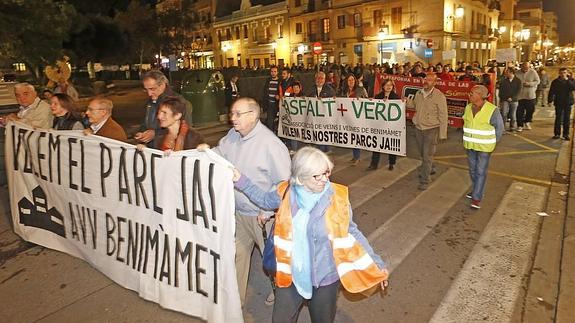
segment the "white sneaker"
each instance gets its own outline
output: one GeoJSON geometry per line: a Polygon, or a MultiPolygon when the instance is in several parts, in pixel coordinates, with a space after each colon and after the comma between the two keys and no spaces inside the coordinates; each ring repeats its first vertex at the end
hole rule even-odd
{"type": "Polygon", "coordinates": [[[526,122],[525,127],[526,130],[530,130],[532,129],[531,124],[531,122],[526,122]]]}
{"type": "Polygon", "coordinates": [[[518,132],[522,132],[523,131],[523,127],[518,127],[516,131],[518,132]]]}

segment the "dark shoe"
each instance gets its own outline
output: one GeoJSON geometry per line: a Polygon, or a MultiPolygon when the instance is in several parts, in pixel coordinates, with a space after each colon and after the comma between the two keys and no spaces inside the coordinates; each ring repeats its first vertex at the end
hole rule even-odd
{"type": "Polygon", "coordinates": [[[470,206],[470,207],[474,209],[478,209],[482,208],[480,206],[480,201],[476,200],[474,200],[472,199],[470,206]]]}
{"type": "Polygon", "coordinates": [[[563,140],[569,141],[570,139],[570,137],[569,136],[565,136],[564,135],[563,140]]]}
{"type": "Polygon", "coordinates": [[[428,186],[428,184],[421,183],[420,185],[419,183],[418,190],[424,191],[425,190],[427,190],[428,186]]]}
{"type": "Polygon", "coordinates": [[[558,139],[561,137],[559,135],[555,135],[551,138],[554,139],[558,139]]]}
{"type": "Polygon", "coordinates": [[[391,171],[394,170],[394,164],[389,164],[388,169],[389,170],[391,171]]]}
{"type": "Polygon", "coordinates": [[[434,168],[432,168],[430,172],[430,175],[435,175],[436,173],[436,169],[434,168]]]}
{"type": "Polygon", "coordinates": [[[378,166],[376,165],[369,165],[367,169],[368,171],[372,171],[377,170],[378,166]]]}
{"type": "Polygon", "coordinates": [[[472,192],[467,193],[465,196],[467,197],[465,198],[472,199],[472,192]]]}

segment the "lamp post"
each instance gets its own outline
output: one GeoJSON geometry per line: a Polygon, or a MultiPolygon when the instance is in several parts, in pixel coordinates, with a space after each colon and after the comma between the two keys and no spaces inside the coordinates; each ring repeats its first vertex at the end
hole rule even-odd
{"type": "Polygon", "coordinates": [[[273,41],[271,44],[273,49],[274,59],[274,65],[278,66],[277,65],[277,61],[276,50],[278,43],[277,45],[277,41],[273,41]]]}
{"type": "Polygon", "coordinates": [[[159,69],[160,67],[160,55],[158,54],[155,55],[157,66],[159,69]]]}
{"type": "Polygon", "coordinates": [[[383,65],[383,41],[387,33],[383,26],[381,27],[377,35],[380,42],[379,44],[380,60],[380,64],[383,65]]]}

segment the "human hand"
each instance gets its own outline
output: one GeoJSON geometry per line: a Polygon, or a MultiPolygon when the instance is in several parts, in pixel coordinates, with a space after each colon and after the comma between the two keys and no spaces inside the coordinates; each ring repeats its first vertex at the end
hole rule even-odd
{"type": "Polygon", "coordinates": [[[512,98],[508,98],[507,100],[508,102],[512,102],[512,98]]]}
{"type": "Polygon", "coordinates": [[[258,224],[262,227],[271,219],[269,217],[262,213],[259,213],[257,217],[258,224]]]}
{"type": "Polygon", "coordinates": [[[144,151],[144,150],[146,147],[146,145],[142,144],[137,144],[136,147],[137,150],[140,151],[144,151]]]}
{"type": "Polygon", "coordinates": [[[155,130],[149,129],[143,132],[139,132],[133,137],[137,140],[141,142],[146,143],[150,142],[155,136],[155,130]]]}
{"type": "Polygon", "coordinates": [[[173,151],[174,150],[169,149],[164,151],[164,155],[165,157],[169,157],[173,151]]]}
{"type": "Polygon", "coordinates": [[[7,122],[8,121],[17,121],[19,119],[17,115],[18,114],[12,113],[10,114],[5,117],[5,121],[7,122]]]}
{"type": "Polygon", "coordinates": [[[202,152],[204,152],[210,149],[210,146],[208,144],[204,143],[200,144],[195,148],[199,151],[202,152]]]}
{"type": "Polygon", "coordinates": [[[237,168],[233,167],[231,167],[233,172],[233,177],[232,179],[235,184],[240,179],[241,175],[241,174],[237,168]]]}
{"type": "Polygon", "coordinates": [[[93,133],[93,130],[91,128],[87,128],[83,130],[83,134],[87,136],[90,135],[94,134],[93,133]]]}

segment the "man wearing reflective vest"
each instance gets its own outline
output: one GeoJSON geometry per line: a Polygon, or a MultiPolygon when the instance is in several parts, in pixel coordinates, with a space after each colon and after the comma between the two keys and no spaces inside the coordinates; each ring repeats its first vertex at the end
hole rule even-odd
{"type": "Polygon", "coordinates": [[[487,100],[489,93],[487,88],[482,85],[475,85],[469,94],[469,103],[466,107],[463,117],[464,122],[463,137],[463,143],[467,153],[468,159],[469,172],[472,182],[472,191],[465,196],[471,199],[471,207],[475,209],[479,209],[481,200],[482,200],[489,162],[491,152],[494,150],[504,131],[504,123],[498,108],[487,100]]]}

